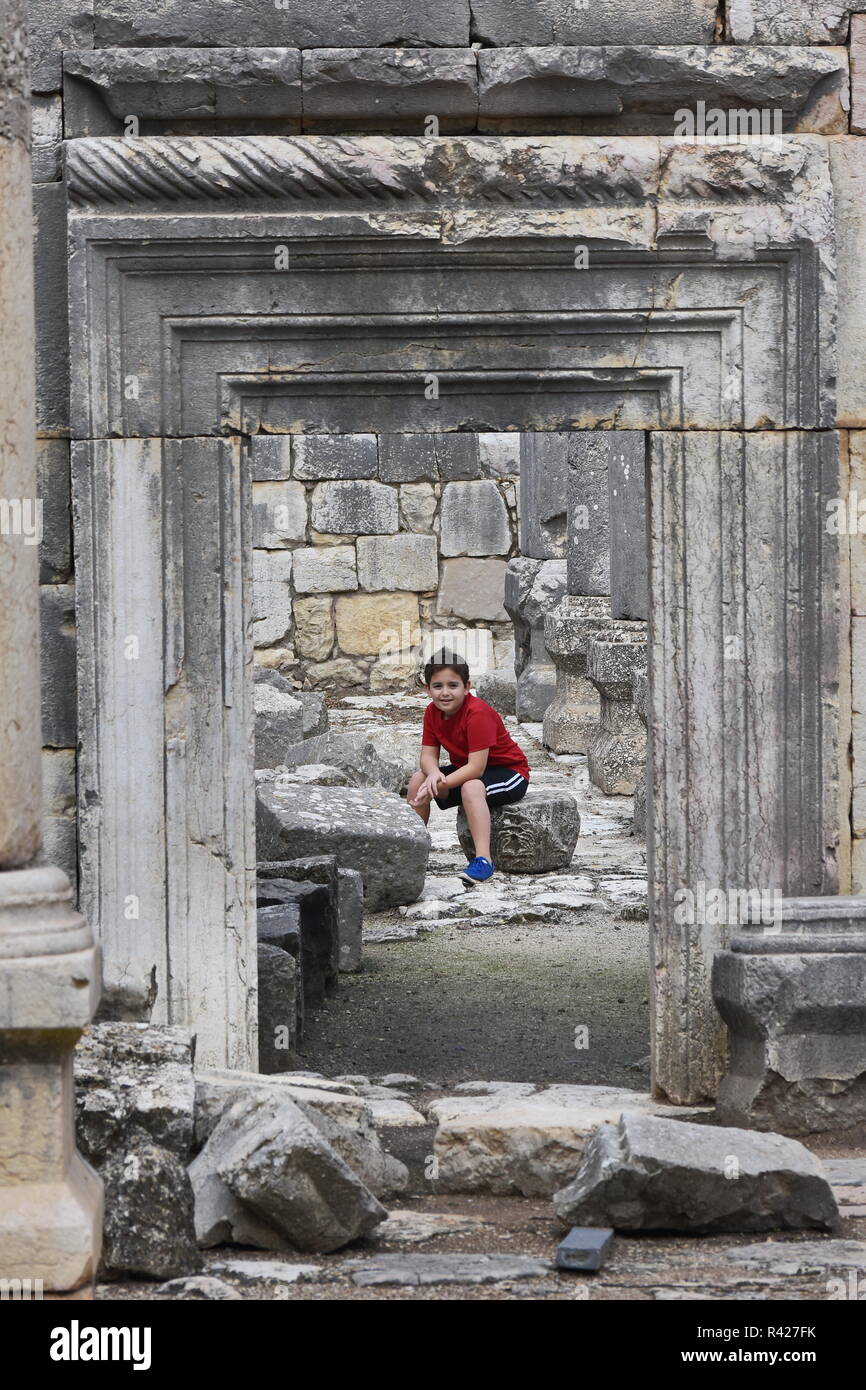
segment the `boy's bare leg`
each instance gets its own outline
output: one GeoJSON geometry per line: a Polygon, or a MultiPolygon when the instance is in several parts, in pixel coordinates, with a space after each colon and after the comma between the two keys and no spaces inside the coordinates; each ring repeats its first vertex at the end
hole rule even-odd
{"type": "MultiPolygon", "coordinates": [[[[426,780],[424,771],[419,770],[414,774],[410,780],[407,792],[407,803],[411,805],[412,801],[423,783],[426,780]]],[[[428,800],[418,806],[411,807],[421,817],[425,824],[429,821],[431,802],[428,800]]]]}
{"type": "Polygon", "coordinates": [[[479,779],[472,779],[462,784],[461,791],[463,807],[473,839],[476,856],[491,860],[490,845],[491,823],[485,784],[479,779]]]}

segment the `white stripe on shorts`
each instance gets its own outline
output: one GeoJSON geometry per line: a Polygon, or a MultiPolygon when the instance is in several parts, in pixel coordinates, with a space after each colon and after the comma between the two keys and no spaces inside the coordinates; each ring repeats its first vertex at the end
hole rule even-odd
{"type": "Polygon", "coordinates": [[[518,785],[525,778],[520,774],[516,774],[509,780],[501,783],[493,784],[489,784],[486,788],[487,796],[492,792],[498,792],[511,789],[518,785]]]}

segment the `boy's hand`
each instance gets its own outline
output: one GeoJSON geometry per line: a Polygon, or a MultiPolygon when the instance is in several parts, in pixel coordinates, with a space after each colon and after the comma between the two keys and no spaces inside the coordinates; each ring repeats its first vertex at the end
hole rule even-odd
{"type": "Polygon", "coordinates": [[[418,790],[415,797],[411,803],[412,806],[416,806],[435,797],[438,785],[445,782],[445,775],[440,769],[430,774],[421,785],[418,790]]]}

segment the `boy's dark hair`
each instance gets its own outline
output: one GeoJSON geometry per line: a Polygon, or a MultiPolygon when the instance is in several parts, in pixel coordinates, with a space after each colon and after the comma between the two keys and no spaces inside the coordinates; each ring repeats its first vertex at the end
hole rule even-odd
{"type": "Polygon", "coordinates": [[[462,680],[464,684],[468,684],[470,677],[469,666],[461,655],[444,648],[433,654],[424,666],[424,685],[429,685],[433,677],[440,669],[453,669],[462,680]]]}

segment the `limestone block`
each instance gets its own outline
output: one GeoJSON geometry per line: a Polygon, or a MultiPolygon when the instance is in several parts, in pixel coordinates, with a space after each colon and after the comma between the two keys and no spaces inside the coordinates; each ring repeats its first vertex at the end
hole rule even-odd
{"type": "Polygon", "coordinates": [[[332,788],[265,785],[257,788],[257,849],[259,859],[278,860],[301,855],[334,854],[340,866],[360,871],[364,882],[365,904],[370,912],[417,900],[423,888],[430,840],[421,819],[398,796],[370,788],[332,788]]]}
{"type": "Polygon", "coordinates": [[[291,477],[292,451],[292,437],[275,435],[254,435],[250,441],[251,476],[254,482],[274,481],[291,477]]]}
{"type": "Polygon", "coordinates": [[[306,672],[306,681],[309,686],[318,690],[329,690],[344,691],[350,688],[367,686],[368,680],[368,672],[364,666],[344,658],[339,658],[308,666],[306,672]]]}
{"type": "Polygon", "coordinates": [[[276,8],[270,0],[252,0],[240,8],[234,0],[164,0],[159,8],[137,6],[132,0],[101,0],[92,21],[95,47],[173,44],[183,45],[244,46],[253,34],[262,45],[281,45],[288,42],[301,49],[345,46],[467,47],[469,43],[469,0],[444,0],[432,10],[426,0],[382,0],[377,6],[348,10],[316,0],[292,0],[290,8],[276,8]]]}
{"type": "Polygon", "coordinates": [[[521,435],[516,432],[491,432],[478,435],[478,451],[479,467],[483,477],[497,478],[514,477],[520,475],[521,455],[521,435]]]}
{"type": "Polygon", "coordinates": [[[646,731],[633,706],[633,678],[635,670],[646,666],[648,656],[645,624],[616,621],[609,632],[598,633],[590,638],[587,649],[587,677],[600,694],[599,724],[590,737],[587,750],[590,780],[608,796],[633,794],[639,780],[644,777],[646,764],[646,731]]]}
{"type": "Polygon", "coordinates": [[[443,556],[471,555],[475,556],[508,555],[512,545],[511,529],[506,506],[495,483],[490,480],[448,483],[443,490],[441,512],[441,548],[443,556]]]}
{"type": "Polygon", "coordinates": [[[164,1279],[194,1273],[202,1268],[202,1257],[196,1241],[193,1190],[185,1165],[173,1152],[159,1146],[144,1132],[133,1131],[124,1135],[122,1148],[112,1153],[100,1171],[105,1190],[105,1214],[100,1277],[141,1276],[164,1279]]]}
{"type": "Polygon", "coordinates": [[[264,942],[287,951],[299,961],[298,983],[303,995],[303,1007],[320,1007],[336,978],[337,950],[336,872],[332,870],[332,885],[297,881],[288,878],[259,880],[257,887],[257,929],[259,945],[264,942]]]}
{"type": "Polygon", "coordinates": [[[569,449],[569,435],[561,433],[526,433],[520,436],[520,550],[523,555],[541,559],[565,558],[567,538],[566,517],[569,475],[568,457],[569,449]]]}
{"type": "Polygon", "coordinates": [[[42,536],[39,553],[40,567],[40,584],[62,584],[72,578],[72,548],[69,441],[64,439],[38,439],[36,443],[37,495],[42,505],[42,536]]]}
{"type": "Polygon", "coordinates": [[[614,619],[649,620],[648,568],[648,549],[645,469],[646,465],[645,437],[641,431],[616,431],[616,440],[609,454],[609,537],[611,614],[614,619]]]}
{"type": "Polygon", "coordinates": [[[479,436],[473,433],[451,432],[432,436],[436,456],[438,475],[444,481],[465,481],[477,479],[480,475],[479,436]]]}
{"type": "Polygon", "coordinates": [[[730,0],[727,8],[726,37],[735,43],[750,44],[773,44],[844,43],[848,35],[849,16],[859,9],[859,0],[786,0],[780,5],[777,0],[730,0]]]}
{"type": "Polygon", "coordinates": [[[587,678],[586,669],[588,643],[593,633],[611,625],[609,598],[568,595],[544,617],[544,644],[556,667],[556,694],[545,712],[543,723],[544,745],[557,753],[586,753],[590,738],[599,724],[599,693],[587,678]]]}
{"type": "Polygon", "coordinates": [[[851,88],[851,122],[850,129],[852,134],[866,134],[866,15],[856,13],[851,16],[850,37],[851,88]]]}
{"type": "Polygon", "coordinates": [[[402,534],[394,536],[361,536],[357,543],[357,560],[359,581],[362,589],[377,591],[389,590],[434,591],[439,583],[437,542],[432,536],[402,534]]]}
{"type": "Polygon", "coordinates": [[[298,742],[303,734],[303,706],[293,696],[264,681],[256,681],[254,688],[255,734],[255,768],[273,768],[281,765],[288,748],[298,742]]]}
{"type": "Polygon", "coordinates": [[[62,79],[62,54],[65,49],[85,48],[93,45],[93,4],[88,0],[29,0],[27,7],[28,36],[31,53],[32,85],[34,92],[60,92],[62,79]]]}
{"type": "Polygon", "coordinates": [[[338,914],[339,970],[346,973],[357,972],[362,968],[362,936],[364,897],[363,879],[359,871],[341,866],[338,870],[338,914]]]}
{"type": "Polygon", "coordinates": [[[295,598],[293,602],[294,634],[295,647],[299,656],[319,661],[327,659],[331,654],[335,638],[335,628],[333,619],[331,598],[314,596],[305,598],[295,598]]]}
{"type": "Polygon", "coordinates": [[[290,584],[293,566],[293,553],[286,551],[254,550],[253,555],[253,630],[254,642],[257,647],[267,647],[281,641],[290,634],[292,621],[291,591],[290,584]]]}
{"type": "Polygon", "coordinates": [[[798,1142],[775,1135],[759,1135],[743,1129],[722,1128],[626,1112],[616,1124],[601,1124],[590,1141],[575,1180],[553,1196],[556,1215],[563,1224],[633,1230],[675,1230],[703,1233],[800,1229],[832,1230],[839,1220],[836,1203],[819,1160],[798,1142]]]}
{"type": "Polygon", "coordinates": [[[418,598],[412,593],[380,593],[339,596],[335,603],[337,641],[341,650],[348,655],[380,655],[392,652],[400,646],[405,632],[410,637],[407,645],[412,646],[416,640],[419,619],[418,598]]]}
{"type": "Polygon", "coordinates": [[[439,476],[437,462],[436,437],[431,434],[386,434],[379,436],[379,478],[385,482],[419,482],[424,480],[435,482],[439,476]]]}
{"type": "Polygon", "coordinates": [[[705,47],[679,44],[637,47],[614,44],[606,46],[557,46],[479,50],[479,130],[501,132],[535,130],[648,134],[670,134],[678,110],[696,110],[699,101],[708,109],[781,110],[784,130],[835,132],[846,131],[848,100],[847,53],[842,47],[834,49],[705,47]]]}
{"type": "Polygon", "coordinates": [[[516,698],[517,680],[513,665],[511,667],[497,668],[484,673],[477,681],[477,695],[503,715],[514,715],[516,710],[516,698]]]}
{"type": "Polygon", "coordinates": [[[285,767],[290,770],[312,764],[338,768],[345,773],[348,785],[357,787],[372,786],[395,792],[400,791],[403,783],[403,769],[399,762],[379,755],[374,744],[361,733],[339,733],[331,732],[316,737],[296,741],[282,751],[285,767]]]}
{"type": "Polygon", "coordinates": [[[291,543],[306,540],[307,512],[306,492],[301,482],[254,482],[252,487],[253,497],[253,543],[256,548],[269,550],[278,549],[291,543]]]}
{"type": "Polygon", "coordinates": [[[154,126],[162,132],[183,134],[189,122],[232,121],[232,133],[264,120],[279,120],[282,134],[298,132],[301,127],[301,53],[289,47],[164,47],[98,48],[64,53],[64,117],[66,138],[124,132],[123,119],[134,113],[141,124],[141,134],[152,133],[154,126]]]}
{"type": "Polygon", "coordinates": [[[42,858],[45,863],[54,865],[63,870],[73,884],[77,884],[76,750],[72,749],[60,749],[44,748],[42,754],[43,816],[42,827],[42,858]]]}
{"type": "Polygon", "coordinates": [[[60,179],[60,148],[63,137],[63,119],[62,102],[59,96],[36,96],[32,99],[32,171],[34,183],[45,183],[60,179]]]}
{"type": "Polygon", "coordinates": [[[424,133],[426,116],[435,112],[441,132],[471,131],[475,129],[478,103],[475,55],[471,49],[353,48],[310,50],[303,54],[303,97],[305,130],[342,133],[348,130],[424,133]]]}
{"type": "MultiPolygon", "coordinates": [[[[648,748],[644,776],[638,778],[634,795],[633,832],[637,837],[644,837],[647,832],[647,812],[652,792],[650,757],[648,748]]],[[[645,669],[637,668],[632,672],[632,702],[636,713],[644,727],[648,728],[650,708],[649,672],[645,669]]]]}
{"type": "Polygon", "coordinates": [[[298,1040],[298,1007],[299,971],[297,962],[288,952],[266,941],[258,942],[258,987],[259,1071],[264,1074],[273,1074],[292,1070],[296,1063],[296,1052],[298,1040]]]}
{"type": "MultiPolygon", "coordinates": [[[[580,830],[580,817],[576,799],[566,791],[535,787],[531,784],[522,801],[509,805],[491,808],[491,855],[496,868],[505,873],[539,873],[565,869],[571,863],[580,830]]],[[[457,830],[461,846],[468,859],[474,858],[475,851],[469,827],[462,808],[458,811],[457,830]]]]}
{"type": "Polygon", "coordinates": [[[358,589],[355,546],[342,545],[333,547],[318,547],[299,549],[293,552],[294,588],[298,594],[321,594],[358,589]]]}
{"type": "Polygon", "coordinates": [[[66,191],[62,183],[35,184],[33,193],[35,292],[36,412],[37,431],[57,434],[69,428],[70,355],[67,302],[68,297],[66,191]]]}
{"type": "Polygon", "coordinates": [[[854,428],[866,426],[866,283],[866,151],[863,140],[855,137],[839,137],[828,140],[834,201],[838,288],[837,358],[838,362],[837,417],[839,425],[854,428]]]}
{"type": "Polygon", "coordinates": [[[437,497],[430,483],[423,482],[412,484],[403,484],[399,490],[400,530],[429,535],[433,530],[437,504],[437,497]]]}
{"type": "Polygon", "coordinates": [[[855,835],[860,836],[866,834],[866,618],[858,615],[851,618],[852,694],[852,744],[853,766],[852,808],[852,828],[855,835]]]}
{"type": "Polygon", "coordinates": [[[374,481],[347,480],[319,483],[313,491],[311,514],[312,524],[318,531],[341,535],[366,535],[392,533],[398,530],[399,523],[397,490],[374,481]]]}
{"type": "Polygon", "coordinates": [[[292,445],[293,477],[309,481],[351,479],[374,479],[378,470],[378,442],[376,436],[371,434],[315,435],[295,435],[292,445]]]}
{"type": "Polygon", "coordinates": [[[76,668],[75,589],[73,584],[43,585],[40,589],[40,640],[42,695],[42,741],[45,746],[68,747],[77,744],[77,691],[76,668]]]}
{"type": "Polygon", "coordinates": [[[506,561],[494,558],[454,558],[443,561],[442,577],[437,596],[437,613],[444,615],[452,614],[467,620],[507,621],[508,615],[503,607],[506,561]]]}
{"type": "Polygon", "coordinates": [[[568,593],[576,595],[603,596],[610,593],[610,543],[609,472],[612,453],[618,448],[630,451],[634,447],[628,438],[630,431],[584,431],[568,436],[569,467],[568,492],[568,593]]]}
{"type": "MultiPolygon", "coordinates": [[[[624,16],[619,0],[600,0],[588,7],[578,6],[570,0],[527,0],[519,5],[503,5],[500,0],[472,0],[473,36],[485,47],[564,44],[569,45],[618,43],[623,37],[624,16]]],[[[716,12],[715,0],[657,0],[652,6],[629,11],[627,22],[628,39],[635,44],[708,44],[713,40],[716,12]]]]}
{"type": "Polygon", "coordinates": [[[195,1094],[193,1071],[194,1035],[185,1028],[138,1022],[104,1022],[88,1027],[79,1041],[74,1054],[76,1127],[79,1146],[86,1157],[99,1166],[123,1147],[124,1135],[131,1131],[147,1134],[160,1148],[170,1151],[185,1163],[192,1149],[195,1094]]]}

